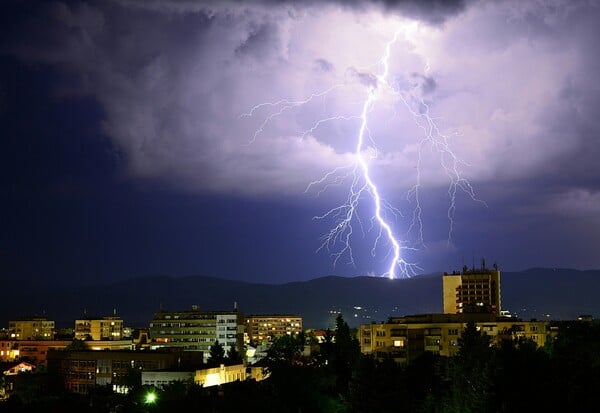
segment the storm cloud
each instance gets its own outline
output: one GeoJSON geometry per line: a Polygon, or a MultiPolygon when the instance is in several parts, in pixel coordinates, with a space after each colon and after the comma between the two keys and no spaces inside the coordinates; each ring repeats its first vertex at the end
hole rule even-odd
{"type": "MultiPolygon", "coordinates": [[[[62,97],[92,96],[104,109],[103,127],[131,180],[159,181],[178,191],[202,194],[228,194],[241,197],[291,197],[303,200],[306,185],[329,171],[352,163],[361,106],[369,88],[377,87],[378,65],[386,44],[400,28],[400,39],[391,49],[390,74],[398,91],[416,99],[405,103],[418,112],[424,101],[456,156],[463,161],[459,172],[472,184],[481,199],[515,217],[546,215],[558,220],[586,215],[598,223],[600,189],[600,87],[596,78],[600,70],[600,10],[596,1],[502,2],[481,1],[267,2],[122,1],[108,2],[55,2],[20,14],[8,27],[0,51],[26,62],[47,65],[62,74],[63,80],[54,90],[62,97]],[[331,89],[303,106],[267,105],[251,110],[262,103],[297,102],[331,89]]],[[[424,193],[447,193],[448,178],[434,147],[420,147],[424,134],[402,102],[391,95],[371,113],[370,129],[379,157],[373,164],[374,174],[389,201],[403,201],[419,175],[424,193]],[[419,149],[422,170],[415,169],[419,149]]],[[[430,236],[431,250],[438,254],[448,228],[430,236]]],[[[424,197],[424,205],[437,213],[446,214],[436,199],[424,197]]],[[[598,225],[583,237],[591,243],[600,240],[598,225]]],[[[469,210],[483,207],[462,195],[459,202],[469,210]]],[[[589,265],[600,265],[598,257],[589,265]]]]}

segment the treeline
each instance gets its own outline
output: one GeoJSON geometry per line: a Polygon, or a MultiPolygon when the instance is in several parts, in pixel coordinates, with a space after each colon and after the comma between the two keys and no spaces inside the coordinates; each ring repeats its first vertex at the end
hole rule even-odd
{"type": "Polygon", "coordinates": [[[253,404],[252,411],[377,413],[396,412],[443,413],[496,413],[544,411],[580,412],[597,411],[600,404],[600,323],[566,322],[559,324],[559,335],[540,349],[532,340],[505,341],[498,347],[490,346],[490,337],[477,330],[474,323],[468,324],[459,341],[459,353],[452,358],[425,353],[408,365],[397,364],[392,360],[375,360],[372,356],[360,354],[358,341],[351,336],[347,324],[339,317],[334,340],[324,343],[318,356],[309,359],[303,358],[296,353],[296,357],[268,357],[272,377],[264,383],[255,383],[258,389],[264,391],[262,401],[267,404],[253,404]]]}
{"type": "MultiPolygon", "coordinates": [[[[258,382],[250,380],[209,388],[183,383],[175,383],[161,390],[138,386],[126,396],[114,394],[107,388],[98,388],[87,397],[39,395],[39,399],[14,397],[0,405],[0,411],[152,412],[188,411],[193,412],[262,412],[301,413],[324,412],[355,413],[413,412],[432,413],[492,413],[546,411],[578,412],[597,411],[600,404],[600,325],[596,323],[566,322],[559,324],[559,336],[540,349],[531,341],[504,342],[498,347],[491,347],[489,337],[477,330],[474,324],[468,324],[459,341],[460,350],[456,356],[448,358],[426,353],[408,365],[400,365],[391,360],[378,360],[360,353],[359,344],[341,316],[337,320],[336,329],[329,334],[316,355],[308,357],[301,355],[307,337],[283,337],[275,341],[263,362],[270,375],[268,379],[258,382]]],[[[224,355],[216,348],[213,356],[217,359],[224,355]]]]}

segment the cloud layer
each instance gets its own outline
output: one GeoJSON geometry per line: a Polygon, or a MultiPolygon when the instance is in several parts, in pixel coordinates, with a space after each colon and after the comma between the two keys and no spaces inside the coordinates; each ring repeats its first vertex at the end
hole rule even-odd
{"type": "Polygon", "coordinates": [[[489,201],[528,214],[548,213],[554,216],[596,214],[600,188],[600,144],[600,87],[596,79],[600,69],[600,9],[595,1],[505,2],[382,1],[365,4],[361,2],[162,2],[120,1],[107,3],[52,3],[17,21],[10,30],[1,52],[27,61],[47,64],[64,74],[64,84],[57,86],[57,96],[92,95],[104,108],[104,129],[133,179],[160,181],[179,190],[198,193],[222,193],[243,196],[301,196],[307,184],[333,169],[352,163],[361,107],[369,88],[375,86],[384,47],[398,29],[402,35],[391,49],[390,74],[396,92],[411,98],[404,102],[392,93],[385,94],[370,115],[370,132],[379,158],[373,162],[374,174],[389,199],[400,200],[417,181],[417,173],[425,189],[445,193],[448,185],[447,171],[439,166],[445,156],[422,140],[424,135],[410,112],[423,113],[425,102],[453,151],[463,162],[459,171],[489,201]],[[421,170],[416,170],[420,150],[421,170]]]}

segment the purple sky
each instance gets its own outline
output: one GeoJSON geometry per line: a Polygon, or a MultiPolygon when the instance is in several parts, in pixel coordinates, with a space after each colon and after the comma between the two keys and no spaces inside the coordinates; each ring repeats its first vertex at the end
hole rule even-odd
{"type": "MultiPolygon", "coordinates": [[[[330,171],[355,165],[361,110],[371,88],[377,88],[377,99],[367,118],[370,136],[363,152],[382,197],[399,213],[386,215],[398,240],[407,248],[402,258],[419,266],[424,273],[457,269],[483,257],[506,270],[544,267],[600,268],[600,85],[600,3],[596,1],[475,1],[279,2],[120,1],[76,2],[8,2],[0,20],[0,133],[2,140],[3,219],[0,240],[0,275],[8,277],[84,278],[120,278],[145,274],[210,275],[258,281],[280,282],[329,275],[384,274],[389,264],[389,244],[381,241],[373,248],[379,229],[371,220],[373,200],[361,197],[351,238],[355,266],[345,253],[333,267],[334,258],[319,248],[324,235],[337,225],[335,219],[312,220],[346,201],[352,179],[306,188],[330,171]],[[390,46],[388,85],[377,81],[385,48],[396,33],[399,40],[390,46]],[[425,107],[439,131],[433,145],[423,127],[425,107]],[[256,105],[284,100],[305,105],[266,105],[243,117],[256,105]],[[455,210],[448,194],[456,188],[455,210]],[[411,190],[418,184],[419,203],[411,190]],[[476,200],[469,196],[467,182],[473,189],[476,200]]],[[[339,243],[332,246],[333,254],[344,247],[339,243]]]]}

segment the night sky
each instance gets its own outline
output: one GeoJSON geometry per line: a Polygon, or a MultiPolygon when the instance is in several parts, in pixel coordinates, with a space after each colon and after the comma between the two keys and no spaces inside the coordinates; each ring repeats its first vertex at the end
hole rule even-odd
{"type": "Polygon", "coordinates": [[[378,97],[368,114],[368,139],[361,153],[368,158],[370,173],[382,197],[397,213],[384,213],[403,249],[402,256],[419,274],[455,270],[485,258],[508,271],[539,267],[600,269],[600,1],[359,1],[249,2],[131,0],[74,2],[8,1],[2,3],[0,39],[0,277],[9,279],[82,280],[114,280],[145,275],[204,275],[260,282],[284,282],[330,275],[383,275],[390,264],[390,243],[378,238],[380,228],[373,219],[373,198],[361,196],[350,236],[352,256],[346,250],[333,265],[344,244],[338,242],[318,251],[326,234],[339,223],[335,218],[313,219],[346,202],[353,177],[340,178],[355,166],[362,107],[371,90],[378,97]],[[388,85],[378,81],[385,49],[396,33],[399,39],[390,46],[388,85]],[[429,115],[438,145],[427,139],[429,115]],[[330,180],[310,186],[324,176],[330,180]]]}

